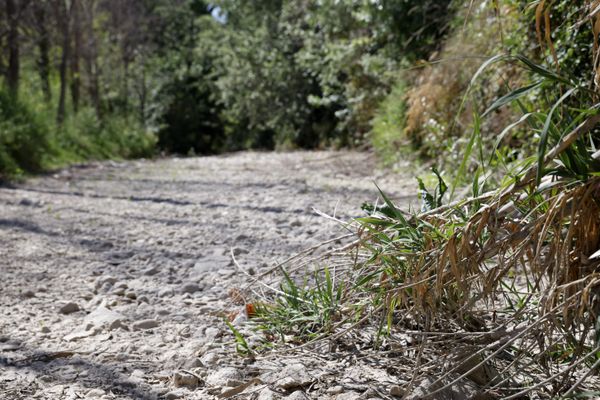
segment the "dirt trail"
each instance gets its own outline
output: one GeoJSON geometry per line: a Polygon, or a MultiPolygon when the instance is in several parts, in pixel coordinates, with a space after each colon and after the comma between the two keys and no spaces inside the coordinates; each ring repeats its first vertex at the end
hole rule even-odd
{"type": "MultiPolygon", "coordinates": [[[[0,190],[0,399],[143,399],[166,398],[207,399],[258,376],[263,383],[269,379],[264,373],[281,371],[282,366],[252,365],[235,355],[230,333],[222,321],[223,313],[234,309],[228,290],[245,282],[246,277],[238,272],[229,255],[232,248],[243,269],[257,273],[296,252],[343,233],[339,225],[316,215],[312,208],[346,219],[360,215],[360,202],[377,198],[373,179],[401,201],[400,193],[414,193],[413,179],[375,172],[372,155],[348,152],[244,153],[215,157],[96,164],[74,168],[0,190]]],[[[363,393],[344,386],[331,391],[327,379],[312,377],[322,383],[320,392],[310,380],[289,386],[260,384],[239,398],[324,398],[350,399],[363,393]]]]}

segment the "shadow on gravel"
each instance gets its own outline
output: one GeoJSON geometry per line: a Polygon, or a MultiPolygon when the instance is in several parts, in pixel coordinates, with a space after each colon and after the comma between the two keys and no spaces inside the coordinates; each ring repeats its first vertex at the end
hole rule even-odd
{"type": "MultiPolygon", "coordinates": [[[[121,373],[124,369],[118,365],[106,365],[87,360],[78,355],[68,351],[50,352],[36,350],[32,356],[17,360],[8,360],[0,355],[0,369],[27,370],[35,374],[37,380],[43,381],[50,386],[54,384],[62,384],[66,386],[76,383],[83,388],[92,389],[99,389],[119,395],[126,395],[137,400],[154,400],[160,398],[160,394],[140,382],[129,379],[121,373]],[[84,371],[86,376],[80,377],[84,371]]],[[[31,349],[20,347],[20,352],[28,353],[31,349]]]]}
{"type": "Polygon", "coordinates": [[[100,199],[127,200],[127,201],[142,202],[165,203],[180,206],[195,205],[196,203],[185,200],[181,200],[165,198],[155,197],[125,196],[110,196],[97,194],[55,190],[35,188],[20,187],[18,190],[37,193],[72,196],[76,197],[100,199]]]}
{"type": "Polygon", "coordinates": [[[0,229],[16,229],[29,232],[51,236],[55,236],[57,234],[45,230],[38,225],[30,221],[23,220],[19,219],[0,219],[0,229]]]}

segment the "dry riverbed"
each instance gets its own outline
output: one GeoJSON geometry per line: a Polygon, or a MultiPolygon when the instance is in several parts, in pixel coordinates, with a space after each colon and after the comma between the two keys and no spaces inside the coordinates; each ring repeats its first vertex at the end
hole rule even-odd
{"type": "Polygon", "coordinates": [[[318,354],[301,357],[274,356],[249,360],[236,355],[232,335],[222,317],[240,309],[231,290],[245,285],[249,278],[232,262],[232,251],[243,270],[256,275],[293,254],[344,233],[342,226],[315,213],[314,208],[344,220],[361,215],[360,203],[377,199],[375,181],[401,203],[411,200],[415,185],[412,177],[377,172],[372,154],[345,152],[245,153],[224,156],[96,164],[76,167],[0,189],[0,399],[205,399],[218,398],[287,399],[326,398],[337,399],[388,398],[401,394],[398,378],[365,359],[338,360],[318,354]]]}

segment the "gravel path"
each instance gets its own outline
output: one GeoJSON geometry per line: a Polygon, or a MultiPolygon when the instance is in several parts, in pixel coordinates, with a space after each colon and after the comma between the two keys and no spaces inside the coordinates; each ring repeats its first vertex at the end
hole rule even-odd
{"type": "Polygon", "coordinates": [[[371,154],[346,152],[246,153],[225,156],[116,163],[102,163],[72,168],[0,190],[0,399],[146,399],[165,398],[208,399],[255,378],[255,386],[236,398],[351,398],[365,395],[319,376],[320,390],[314,389],[315,377],[303,377],[304,364],[269,367],[254,365],[236,355],[231,335],[223,321],[223,315],[236,310],[231,291],[247,278],[236,269],[229,254],[232,249],[243,269],[257,273],[303,249],[343,233],[339,225],[315,214],[313,207],[344,220],[360,214],[360,203],[377,199],[373,179],[402,201],[400,193],[414,193],[413,179],[376,172],[371,154]],[[272,384],[283,377],[269,379],[268,374],[281,373],[281,368],[292,368],[286,372],[291,385],[272,384]]]}

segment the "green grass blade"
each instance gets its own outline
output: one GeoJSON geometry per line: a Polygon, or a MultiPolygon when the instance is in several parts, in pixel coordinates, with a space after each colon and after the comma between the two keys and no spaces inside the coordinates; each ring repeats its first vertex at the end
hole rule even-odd
{"type": "Polygon", "coordinates": [[[546,150],[548,141],[548,134],[552,124],[552,118],[557,108],[570,96],[578,89],[576,88],[571,88],[567,92],[561,96],[557,102],[555,102],[547,116],[545,121],[544,126],[540,135],[540,142],[538,148],[537,161],[538,167],[536,179],[536,183],[538,186],[540,182],[543,175],[544,166],[544,162],[546,154],[546,150]]]}

